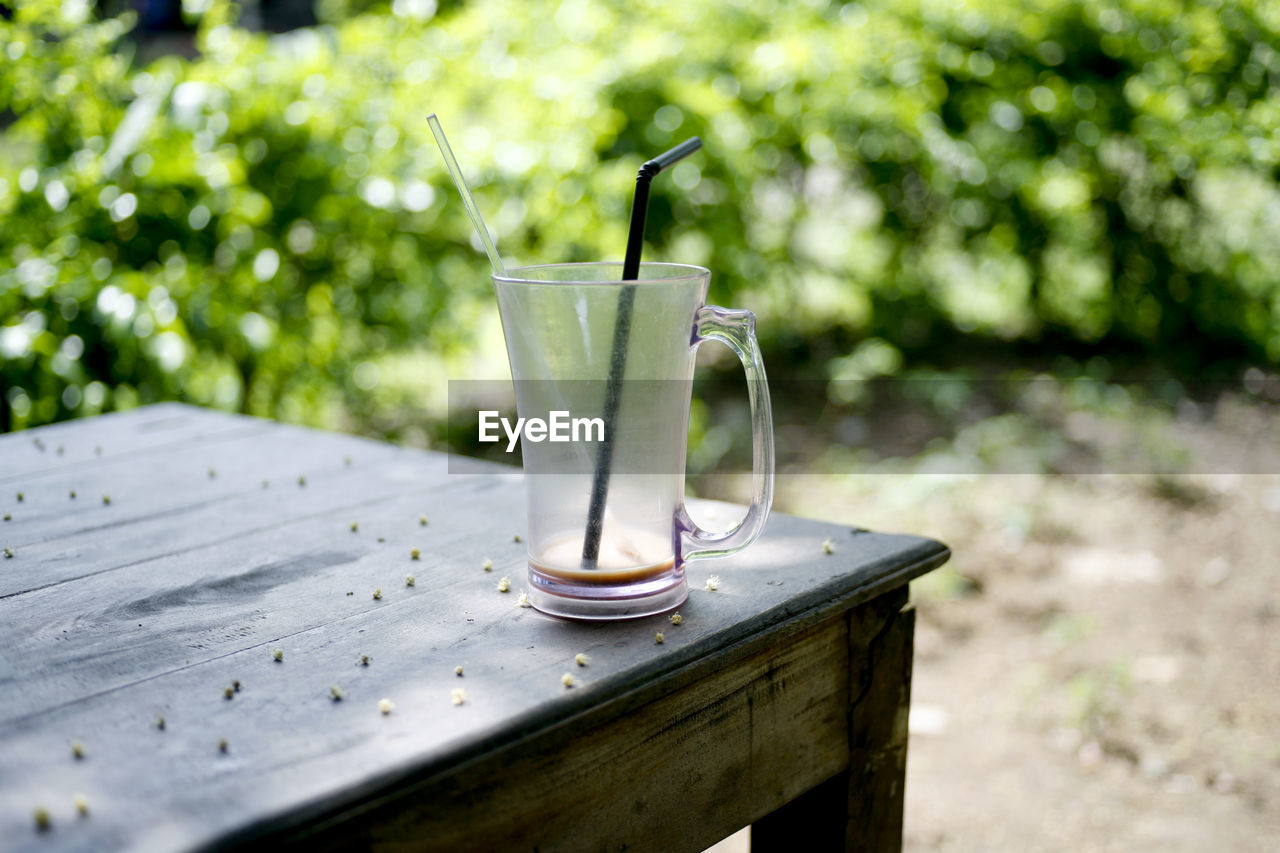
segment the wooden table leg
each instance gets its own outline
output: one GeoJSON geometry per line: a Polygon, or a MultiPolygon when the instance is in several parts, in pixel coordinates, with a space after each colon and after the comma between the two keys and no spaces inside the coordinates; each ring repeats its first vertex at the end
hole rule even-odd
{"type": "Polygon", "coordinates": [[[907,590],[903,587],[849,613],[850,695],[848,726],[850,759],[849,768],[753,824],[750,838],[753,853],[802,849],[820,851],[896,851],[901,849],[908,722],[915,611],[907,604],[907,590]]]}

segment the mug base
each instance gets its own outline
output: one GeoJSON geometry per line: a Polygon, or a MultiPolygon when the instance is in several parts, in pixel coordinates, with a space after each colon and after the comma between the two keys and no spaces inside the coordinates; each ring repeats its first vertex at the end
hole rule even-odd
{"type": "Polygon", "coordinates": [[[641,618],[667,612],[683,604],[688,598],[688,588],[682,567],[670,570],[662,576],[649,579],[645,582],[613,585],[576,582],[544,572],[531,564],[529,571],[531,589],[530,603],[541,612],[555,617],[579,621],[609,621],[641,618]]]}

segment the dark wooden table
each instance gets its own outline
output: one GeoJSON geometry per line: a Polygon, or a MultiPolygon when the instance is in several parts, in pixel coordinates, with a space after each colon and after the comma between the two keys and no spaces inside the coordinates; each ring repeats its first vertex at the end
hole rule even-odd
{"type": "Polygon", "coordinates": [[[238,847],[697,851],[751,823],[754,850],[828,847],[885,851],[900,844],[913,619],[905,584],[947,560],[947,548],[929,539],[869,533],[775,514],[761,540],[738,557],[690,565],[691,595],[676,626],[663,617],[609,625],[566,624],[518,605],[525,572],[523,488],[519,473],[449,474],[445,456],[178,405],[162,405],[0,437],[0,579],[0,849],[178,851],[238,847]],[[47,809],[50,827],[37,830],[36,809],[47,809]],[[712,573],[722,578],[717,592],[703,588],[712,573]]]}

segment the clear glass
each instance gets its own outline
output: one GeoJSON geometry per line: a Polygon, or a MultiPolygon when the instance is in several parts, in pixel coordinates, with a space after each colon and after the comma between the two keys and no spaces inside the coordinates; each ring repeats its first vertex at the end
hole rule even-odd
{"type": "Polygon", "coordinates": [[[684,568],[687,560],[730,555],[752,543],[762,529],[772,503],[773,437],[767,385],[751,313],[703,305],[711,272],[699,266],[643,263],[638,281],[621,282],[621,263],[583,263],[514,268],[494,279],[515,388],[518,418],[548,420],[556,410],[584,423],[570,441],[521,439],[527,499],[529,570],[532,603],[541,611],[561,617],[596,620],[647,616],[674,608],[688,597],[684,568]],[[684,508],[684,478],[689,409],[696,350],[705,339],[730,345],[744,364],[753,420],[753,483],[751,503],[742,521],[724,533],[711,534],[695,525],[684,508]],[[623,378],[616,385],[616,417],[606,450],[590,420],[606,422],[611,372],[623,378]],[[602,511],[595,560],[583,554],[594,492],[602,511]],[[630,316],[621,357],[614,355],[619,315],[630,316]],[[607,490],[596,473],[603,456],[608,456],[607,490]]]}

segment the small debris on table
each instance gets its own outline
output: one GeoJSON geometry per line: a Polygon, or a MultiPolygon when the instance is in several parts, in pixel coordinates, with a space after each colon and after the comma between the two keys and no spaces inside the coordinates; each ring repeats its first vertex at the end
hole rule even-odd
{"type": "Polygon", "coordinates": [[[513,538],[513,542],[516,543],[520,543],[523,541],[521,536],[519,534],[515,534],[513,538]]]}
{"type": "Polygon", "coordinates": [[[359,664],[362,666],[368,666],[371,661],[371,657],[367,654],[360,654],[359,664]]]}
{"type": "Polygon", "coordinates": [[[714,591],[718,590],[720,583],[720,579],[718,575],[710,575],[705,582],[705,589],[708,591],[714,591]]]}
{"type": "Polygon", "coordinates": [[[51,820],[49,811],[46,808],[40,807],[33,810],[33,817],[37,830],[43,832],[48,830],[51,825],[51,820]]]}
{"type": "Polygon", "coordinates": [[[3,556],[7,559],[13,558],[14,554],[13,550],[8,547],[3,548],[3,556]]]}
{"type": "Polygon", "coordinates": [[[420,552],[418,548],[413,548],[410,552],[410,558],[415,561],[420,559],[420,552]]]}
{"type": "Polygon", "coordinates": [[[663,644],[665,641],[665,637],[663,632],[657,632],[655,635],[655,644],[663,644]]]}
{"type": "Polygon", "coordinates": [[[462,705],[466,700],[466,692],[460,688],[454,688],[451,692],[451,702],[456,706],[462,705]]]}
{"type": "Polygon", "coordinates": [[[354,533],[354,532],[358,532],[359,524],[355,521],[350,522],[350,531],[354,533]]]}
{"type": "Polygon", "coordinates": [[[423,515],[419,515],[418,519],[420,526],[428,526],[428,520],[427,516],[423,515]]]}
{"type": "Polygon", "coordinates": [[[111,505],[112,501],[111,497],[108,493],[107,495],[103,495],[102,500],[103,505],[111,505]]]}
{"type": "Polygon", "coordinates": [[[77,497],[75,490],[71,490],[69,493],[69,498],[73,500],[77,497]]]}
{"type": "Polygon", "coordinates": [[[518,606],[524,608],[528,608],[532,606],[528,593],[522,589],[519,594],[517,601],[518,606]]]}
{"type": "Polygon", "coordinates": [[[344,457],[344,466],[350,467],[352,463],[352,459],[349,455],[344,457]]]}
{"type": "Polygon", "coordinates": [[[673,626],[679,626],[682,622],[682,616],[678,611],[667,616],[669,621],[673,626]]]}
{"type": "Polygon", "coordinates": [[[375,588],[374,593],[373,591],[372,598],[375,600],[381,600],[382,596],[381,588],[375,588]]]}
{"type": "Polygon", "coordinates": [[[504,593],[508,592],[510,588],[510,579],[504,576],[499,581],[496,587],[499,592],[504,593]]]}
{"type": "Polygon", "coordinates": [[[18,492],[16,496],[17,501],[19,502],[23,502],[24,500],[24,495],[22,492],[18,492]]]}
{"type": "Polygon", "coordinates": [[[218,741],[218,748],[219,752],[225,754],[228,752],[229,746],[227,739],[223,738],[218,741]]]}
{"type": "Polygon", "coordinates": [[[225,699],[230,700],[233,698],[235,690],[232,686],[229,685],[224,688],[223,694],[225,699]]]}
{"type": "Polygon", "coordinates": [[[164,731],[166,728],[166,719],[162,716],[158,716],[155,721],[155,727],[157,730],[164,731]]]}
{"type": "Polygon", "coordinates": [[[70,744],[71,753],[75,759],[80,760],[85,757],[85,752],[83,744],[79,741],[75,741],[70,744]]]}
{"type": "Polygon", "coordinates": [[[277,662],[283,662],[284,653],[283,648],[278,648],[273,649],[272,656],[273,660],[277,662]]]}
{"type": "Polygon", "coordinates": [[[567,672],[562,675],[561,682],[565,688],[572,688],[575,683],[575,679],[572,673],[567,672]]]}
{"type": "Polygon", "coordinates": [[[394,709],[394,705],[388,698],[384,698],[378,701],[378,710],[384,715],[389,715],[394,709]]]}
{"type": "Polygon", "coordinates": [[[579,653],[575,655],[575,660],[576,664],[580,667],[584,667],[588,665],[589,660],[588,656],[584,653],[579,653]]]}
{"type": "Polygon", "coordinates": [[[305,487],[307,483],[305,476],[299,476],[297,481],[298,487],[305,487]]]}
{"type": "Polygon", "coordinates": [[[3,520],[7,522],[12,520],[12,515],[8,513],[7,513],[3,515],[3,520]]]}
{"type": "Polygon", "coordinates": [[[493,563],[491,559],[487,558],[483,560],[482,565],[483,570],[487,572],[492,571],[493,563]]]}
{"type": "Polygon", "coordinates": [[[405,577],[405,582],[406,586],[411,587],[415,586],[416,582],[416,577],[412,574],[407,574],[405,577]]]}
{"type": "Polygon", "coordinates": [[[216,470],[213,468],[208,468],[208,478],[212,479],[216,478],[216,470]]]}
{"type": "Polygon", "coordinates": [[[462,677],[464,673],[463,666],[459,665],[454,668],[455,676],[462,677]]]}
{"type": "Polygon", "coordinates": [[[89,816],[89,803],[87,797],[82,794],[75,794],[73,797],[73,802],[78,814],[83,817],[89,816]]]}
{"type": "Polygon", "coordinates": [[[341,701],[344,697],[344,691],[337,685],[332,685],[330,688],[330,694],[331,698],[334,702],[341,701]]]}
{"type": "Polygon", "coordinates": [[[237,693],[241,691],[241,684],[238,680],[234,680],[232,684],[233,690],[237,693]]]}
{"type": "Polygon", "coordinates": [[[835,547],[835,543],[831,538],[827,538],[822,543],[822,548],[825,554],[829,555],[834,553],[835,547]]]}

